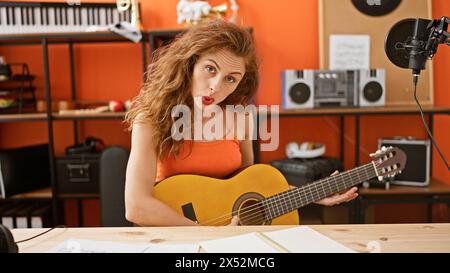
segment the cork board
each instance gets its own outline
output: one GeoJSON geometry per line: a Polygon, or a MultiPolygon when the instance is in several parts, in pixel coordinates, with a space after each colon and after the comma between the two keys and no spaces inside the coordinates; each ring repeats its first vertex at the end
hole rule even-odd
{"type": "MultiPolygon", "coordinates": [[[[415,104],[413,96],[412,79],[412,73],[410,69],[403,69],[396,66],[390,62],[384,51],[384,43],[387,33],[394,24],[403,19],[410,18],[421,18],[432,19],[432,7],[431,0],[403,0],[397,8],[392,12],[383,16],[374,17],[363,14],[355,8],[351,0],[319,0],[319,24],[320,32],[319,36],[320,50],[320,65],[322,69],[329,69],[329,37],[333,34],[345,34],[366,35],[370,35],[370,68],[386,68],[386,105],[410,105],[415,104]]],[[[422,71],[417,92],[420,101],[425,105],[433,105],[433,69],[432,62],[428,61],[426,70],[422,71]]]]}

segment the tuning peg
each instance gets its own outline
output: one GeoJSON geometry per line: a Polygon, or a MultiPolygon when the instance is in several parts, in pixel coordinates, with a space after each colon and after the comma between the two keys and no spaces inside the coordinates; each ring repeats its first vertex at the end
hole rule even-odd
{"type": "Polygon", "coordinates": [[[384,146],[382,146],[381,149],[382,152],[386,152],[387,150],[388,149],[384,146]]]}
{"type": "Polygon", "coordinates": [[[378,180],[381,182],[382,182],[384,178],[382,177],[384,176],[378,176],[378,180]]]}

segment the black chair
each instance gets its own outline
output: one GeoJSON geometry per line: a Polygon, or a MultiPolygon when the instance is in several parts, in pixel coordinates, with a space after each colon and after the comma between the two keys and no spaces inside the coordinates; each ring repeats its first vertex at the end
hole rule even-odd
{"type": "Polygon", "coordinates": [[[101,215],[101,225],[104,227],[122,227],[133,226],[133,224],[127,221],[125,217],[125,204],[124,195],[126,170],[129,154],[128,150],[119,146],[113,146],[105,149],[102,153],[100,160],[100,179],[99,183],[100,191],[101,215]]]}

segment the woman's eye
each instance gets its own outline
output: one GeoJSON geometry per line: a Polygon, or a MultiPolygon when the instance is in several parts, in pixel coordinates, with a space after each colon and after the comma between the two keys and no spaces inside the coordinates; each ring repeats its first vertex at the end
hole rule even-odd
{"type": "Polygon", "coordinates": [[[226,77],[226,81],[230,83],[235,83],[236,81],[237,80],[233,77],[231,76],[227,76],[229,77],[226,77]]]}
{"type": "Polygon", "coordinates": [[[205,68],[207,72],[211,73],[215,73],[215,71],[216,71],[214,67],[210,66],[206,66],[206,68],[205,68]]]}

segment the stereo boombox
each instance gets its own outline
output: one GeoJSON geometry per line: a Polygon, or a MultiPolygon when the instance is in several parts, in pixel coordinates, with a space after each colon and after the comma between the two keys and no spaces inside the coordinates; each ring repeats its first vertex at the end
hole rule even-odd
{"type": "Polygon", "coordinates": [[[282,105],[284,109],[299,109],[329,107],[361,107],[384,106],[386,94],[385,87],[385,69],[369,69],[367,70],[286,70],[282,72],[282,105]]]}

